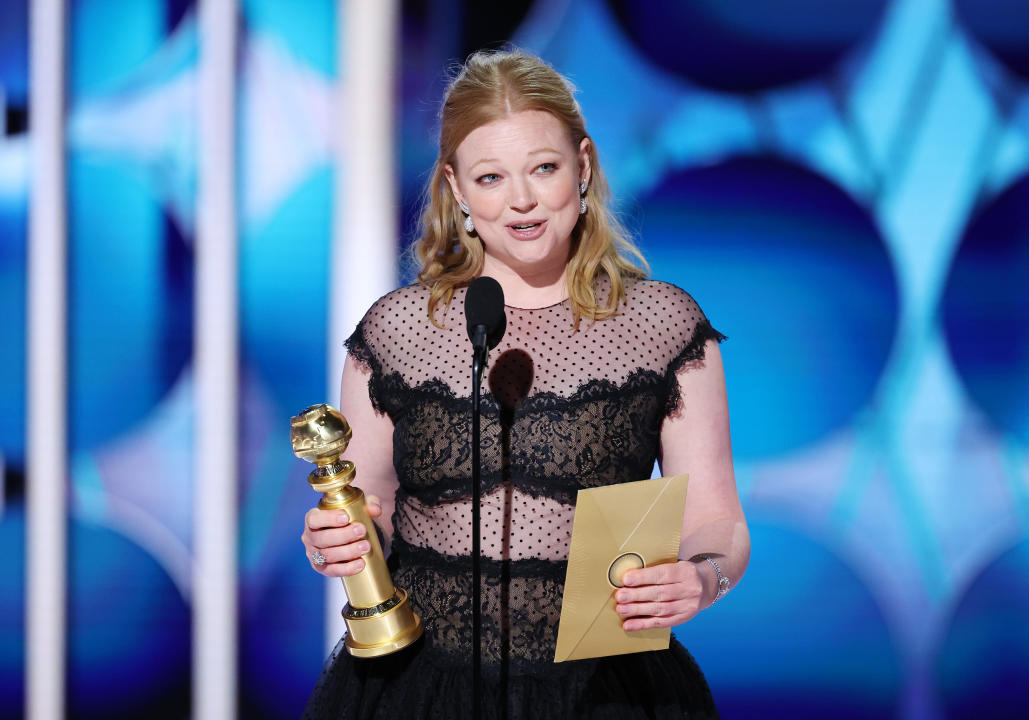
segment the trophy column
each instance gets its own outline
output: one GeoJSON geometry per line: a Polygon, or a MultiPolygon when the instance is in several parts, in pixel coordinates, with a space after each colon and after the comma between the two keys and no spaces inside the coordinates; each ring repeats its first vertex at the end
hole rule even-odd
{"type": "Polygon", "coordinates": [[[291,440],[296,456],[317,465],[307,478],[312,489],[323,494],[318,506],[322,509],[346,511],[352,522],[362,522],[369,531],[365,536],[371,550],[364,556],[365,566],[358,574],[342,578],[348,601],[342,612],[348,631],[345,640],[346,650],[356,657],[376,657],[400,650],[420,638],[423,628],[420,617],[413,611],[406,590],[395,587],[389,574],[374,525],[367,512],[364,493],[351,485],[356,469],[353,463],[340,459],[352,436],[351,428],[343,416],[335,409],[325,404],[311,406],[291,419],[291,440]]]}

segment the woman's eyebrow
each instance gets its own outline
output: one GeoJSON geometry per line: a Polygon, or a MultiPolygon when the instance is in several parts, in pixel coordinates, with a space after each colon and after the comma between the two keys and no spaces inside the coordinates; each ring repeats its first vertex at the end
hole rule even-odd
{"type": "Polygon", "coordinates": [[[477,161],[470,166],[469,169],[470,170],[480,164],[487,163],[496,162],[500,161],[496,158],[484,158],[477,161]]]}
{"type": "MultiPolygon", "coordinates": [[[[549,147],[545,147],[531,151],[526,154],[530,156],[546,153],[559,154],[561,153],[557,150],[549,147]]],[[[499,159],[495,158],[483,158],[469,166],[470,170],[480,164],[495,162],[499,162],[499,159]]]]}

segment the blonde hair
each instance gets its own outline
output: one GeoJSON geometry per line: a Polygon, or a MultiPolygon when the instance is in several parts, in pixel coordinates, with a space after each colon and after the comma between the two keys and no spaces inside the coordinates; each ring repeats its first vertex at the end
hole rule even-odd
{"type": "MultiPolygon", "coordinates": [[[[440,114],[439,153],[426,188],[421,219],[420,236],[413,249],[420,269],[417,280],[430,289],[428,317],[436,325],[435,310],[441,301],[449,305],[455,289],[466,285],[483,271],[484,250],[481,241],[465,232],[462,213],[446,181],[445,165],[454,165],[457,147],[474,129],[522,110],[548,111],[567,128],[573,147],[578,148],[583,138],[588,138],[582,113],[569,82],[540,58],[518,51],[479,51],[469,57],[447,90],[440,114]]],[[[598,321],[616,315],[618,305],[625,297],[625,279],[646,276],[648,269],[646,262],[608,206],[609,191],[592,138],[588,149],[592,175],[585,196],[588,208],[572,230],[572,250],[565,273],[576,329],[582,317],[598,321]],[[602,305],[597,300],[594,283],[600,274],[609,277],[610,290],[602,305]]]]}

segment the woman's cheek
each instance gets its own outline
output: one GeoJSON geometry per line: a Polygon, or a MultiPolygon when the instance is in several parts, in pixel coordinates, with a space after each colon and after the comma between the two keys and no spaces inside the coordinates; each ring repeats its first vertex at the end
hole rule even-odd
{"type": "Polygon", "coordinates": [[[475,197],[469,198],[471,206],[475,209],[475,213],[485,221],[490,222],[496,221],[503,214],[504,202],[497,197],[498,193],[482,193],[475,197]]]}

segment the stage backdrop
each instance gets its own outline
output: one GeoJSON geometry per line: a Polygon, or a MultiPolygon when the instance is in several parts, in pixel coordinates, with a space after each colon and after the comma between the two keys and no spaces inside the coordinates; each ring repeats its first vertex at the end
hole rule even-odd
{"type": "MultiPolygon", "coordinates": [[[[1016,718],[1029,708],[1029,201],[1029,5],[1001,0],[855,0],[847,3],[692,0],[543,0],[500,3],[421,0],[402,4],[396,119],[399,249],[411,243],[420,190],[433,159],[437,109],[449,65],[477,48],[510,41],[541,55],[572,78],[623,216],[651,262],[654,276],[687,288],[723,334],[738,484],[751,527],[753,553],[747,577],[725,600],[675,632],[703,666],[725,718],[1016,718]]],[[[72,717],[184,717],[190,706],[193,301],[196,163],[196,7],[189,0],[72,0],[69,4],[68,165],[71,508],[69,553],[68,702],[72,717]]],[[[242,458],[239,573],[241,717],[296,718],[322,662],[323,582],[309,569],[298,540],[303,514],[315,499],[287,442],[287,417],[325,396],[328,261],[332,212],[336,8],[332,0],[242,0],[238,83],[242,458]]],[[[26,220],[28,161],[27,1],[6,0],[0,14],[0,523],[0,718],[20,718],[24,709],[24,477],[26,220]]]]}

